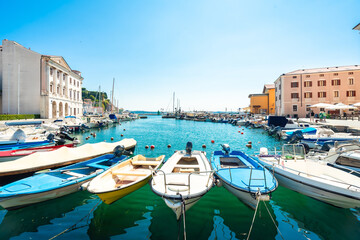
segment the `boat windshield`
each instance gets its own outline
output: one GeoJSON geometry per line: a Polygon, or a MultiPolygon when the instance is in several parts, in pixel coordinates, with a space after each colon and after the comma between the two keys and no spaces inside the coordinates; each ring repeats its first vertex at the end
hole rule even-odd
{"type": "Polygon", "coordinates": [[[303,145],[299,144],[284,144],[282,150],[282,158],[287,159],[305,159],[305,150],[303,145]]]}

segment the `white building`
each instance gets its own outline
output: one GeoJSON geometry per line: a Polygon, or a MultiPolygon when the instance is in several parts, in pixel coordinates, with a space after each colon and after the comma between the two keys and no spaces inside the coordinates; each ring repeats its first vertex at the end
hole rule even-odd
{"type": "Polygon", "coordinates": [[[24,47],[16,42],[4,39],[0,48],[0,87],[1,91],[0,102],[0,112],[3,114],[40,114],[41,118],[53,118],[62,117],[70,115],[82,115],[82,99],[81,92],[83,79],[80,72],[70,68],[63,57],[57,56],[42,55],[24,47]]]}

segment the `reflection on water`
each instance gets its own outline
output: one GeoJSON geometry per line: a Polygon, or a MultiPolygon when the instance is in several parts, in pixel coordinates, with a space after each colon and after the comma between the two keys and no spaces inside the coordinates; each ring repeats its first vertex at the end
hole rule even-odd
{"type": "MultiPolygon", "coordinates": [[[[74,218],[68,215],[74,214],[78,216],[85,215],[78,208],[81,206],[85,205],[85,212],[87,209],[87,204],[91,205],[97,199],[90,198],[90,194],[86,192],[79,192],[74,194],[23,208],[11,211],[2,210],[1,213],[6,213],[0,225],[0,239],[7,239],[11,237],[19,236],[20,239],[25,237],[30,238],[32,237],[37,238],[40,236],[47,238],[52,237],[54,234],[63,230],[70,225],[67,221],[74,218]],[[58,225],[55,219],[60,219],[58,225]],[[42,227],[47,225],[47,227],[40,228],[42,227]]],[[[72,223],[72,220],[68,221],[72,223]]]]}
{"type": "Polygon", "coordinates": [[[224,224],[224,220],[219,216],[214,216],[213,220],[214,222],[213,226],[213,230],[210,236],[209,235],[209,239],[237,239],[234,232],[233,232],[225,225],[224,224]]]}
{"type": "Polygon", "coordinates": [[[338,208],[308,197],[288,189],[281,187],[280,186],[273,198],[272,205],[277,219],[280,224],[280,229],[283,234],[289,238],[298,235],[300,239],[319,239],[323,238],[330,239],[359,239],[360,233],[360,224],[359,219],[355,216],[351,210],[347,209],[338,208]]]}

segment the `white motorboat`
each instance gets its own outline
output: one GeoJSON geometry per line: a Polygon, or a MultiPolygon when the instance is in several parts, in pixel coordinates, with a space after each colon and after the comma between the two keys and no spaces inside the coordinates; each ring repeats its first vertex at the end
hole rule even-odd
{"type": "Polygon", "coordinates": [[[208,160],[206,157],[205,152],[199,151],[192,151],[192,145],[189,141],[186,148],[186,151],[176,151],[164,164],[161,169],[154,172],[151,182],[151,187],[153,192],[164,199],[166,205],[174,211],[177,219],[187,210],[191,208],[197,201],[212,188],[214,182],[213,173],[208,160]]]}
{"type": "Polygon", "coordinates": [[[276,177],[280,184],[288,188],[308,196],[335,206],[345,208],[351,208],[360,207],[360,177],[330,166],[326,162],[320,161],[314,161],[307,158],[305,152],[304,146],[300,144],[285,144],[280,155],[276,154],[269,155],[266,148],[262,148],[258,157],[262,164],[264,164],[269,170],[274,171],[276,177]]]}

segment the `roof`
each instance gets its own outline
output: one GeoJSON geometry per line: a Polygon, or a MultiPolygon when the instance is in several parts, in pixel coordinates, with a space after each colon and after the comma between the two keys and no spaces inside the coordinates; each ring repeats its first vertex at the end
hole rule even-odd
{"type": "Polygon", "coordinates": [[[263,89],[263,93],[266,93],[268,91],[266,90],[273,89],[275,88],[275,84],[265,84],[263,89]]]}
{"type": "Polygon", "coordinates": [[[360,23],[356,25],[353,29],[354,30],[359,30],[360,32],[360,23]]]}
{"type": "Polygon", "coordinates": [[[256,96],[268,96],[268,93],[262,93],[260,94],[249,94],[248,98],[250,98],[256,96]]]}
{"type": "Polygon", "coordinates": [[[320,73],[333,72],[345,71],[354,70],[360,70],[360,65],[352,65],[348,66],[330,67],[319,68],[305,69],[301,69],[286,73],[285,75],[304,74],[320,73]]]}

